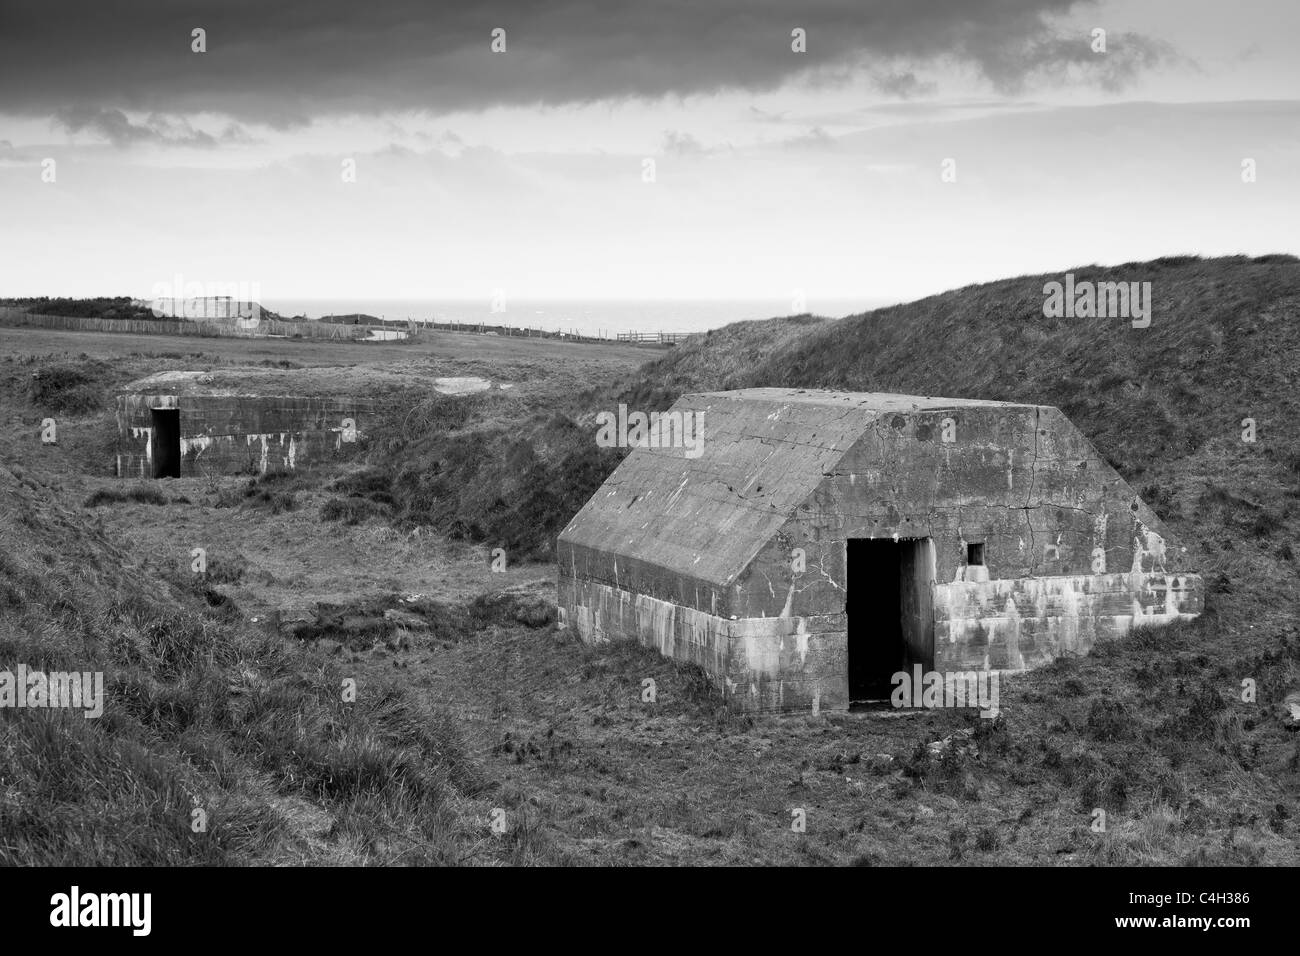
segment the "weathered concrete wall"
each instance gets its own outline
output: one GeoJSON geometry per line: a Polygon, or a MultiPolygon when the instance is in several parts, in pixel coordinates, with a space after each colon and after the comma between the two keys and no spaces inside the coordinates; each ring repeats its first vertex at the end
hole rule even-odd
{"type": "Polygon", "coordinates": [[[772,712],[810,710],[844,710],[848,705],[846,624],[844,613],[804,618],[766,618],[730,619],[589,580],[577,579],[562,571],[559,580],[559,601],[567,624],[589,643],[631,638],[674,659],[696,663],[704,669],[729,705],[742,710],[772,712]]]}
{"type": "Polygon", "coordinates": [[[1095,574],[1109,571],[1183,573],[1189,569],[1182,549],[1168,547],[1160,521],[1056,409],[1024,406],[994,406],[890,415],[867,430],[738,578],[730,610],[739,616],[820,613],[845,600],[847,541],[852,538],[930,538],[935,542],[936,582],[965,580],[967,543],[985,543],[985,579],[1095,574]],[[956,442],[940,442],[943,419],[955,419],[956,442]],[[807,571],[793,571],[795,549],[803,549],[807,571]]]}
{"type": "Polygon", "coordinates": [[[900,572],[900,587],[901,631],[906,658],[904,665],[907,670],[917,663],[927,666],[934,656],[935,620],[932,585],[935,573],[934,542],[928,538],[911,543],[902,553],[900,572]]]}
{"type": "Polygon", "coordinates": [[[117,397],[118,444],[115,469],[118,477],[151,477],[153,473],[152,439],[153,429],[152,409],[179,409],[182,477],[212,474],[233,474],[272,469],[292,469],[307,463],[352,455],[357,446],[355,441],[345,441],[344,419],[352,419],[360,436],[367,424],[357,402],[346,398],[289,396],[130,394],[117,397]]]}
{"type": "Polygon", "coordinates": [[[1188,571],[1184,552],[1168,544],[1160,522],[1056,408],[990,408],[929,410],[888,416],[867,431],[738,579],[729,606],[740,616],[823,614],[844,604],[848,583],[847,540],[860,537],[929,537],[935,546],[933,667],[938,670],[989,669],[1015,671],[1045,663],[1061,653],[1086,653],[1097,640],[1122,636],[1137,623],[1165,623],[1203,610],[1201,579],[1188,571]],[[985,544],[984,566],[970,569],[965,562],[968,543],[985,544]],[[941,442],[945,419],[956,428],[954,442],[941,442]],[[805,572],[795,572],[794,549],[803,549],[805,572]]]}
{"type": "MultiPolygon", "coordinates": [[[[847,624],[845,614],[729,619],[561,573],[559,600],[568,624],[588,643],[631,638],[670,657],[699,664],[710,676],[726,702],[737,709],[767,712],[848,709],[847,624]]],[[[1097,640],[1120,638],[1135,625],[1165,623],[1203,610],[1201,591],[1190,575],[1110,574],[949,583],[933,586],[934,650],[933,670],[1018,672],[1047,662],[1064,653],[1086,654],[1097,640]]]]}
{"type": "Polygon", "coordinates": [[[1198,576],[1135,572],[1110,574],[1062,576],[938,584],[934,587],[936,629],[934,669],[1019,671],[1043,664],[1062,654],[1086,654],[1098,640],[1119,638],[1138,624],[1164,624],[1203,611],[1203,593],[1198,576]]]}

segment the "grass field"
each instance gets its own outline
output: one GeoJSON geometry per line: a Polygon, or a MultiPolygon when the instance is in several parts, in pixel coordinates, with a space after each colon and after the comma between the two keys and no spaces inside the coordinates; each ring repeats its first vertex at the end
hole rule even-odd
{"type": "Polygon", "coordinates": [[[1295,382],[1300,264],[1181,259],[1159,265],[1154,335],[1090,325],[1044,330],[1029,289],[1043,277],[990,284],[839,322],[800,318],[728,327],[669,352],[448,334],[414,345],[253,342],[0,330],[0,663],[104,669],[110,706],[103,719],[0,709],[0,862],[895,864],[1299,864],[1300,736],[1282,701],[1300,687],[1300,459],[1295,382]],[[725,712],[699,672],[632,645],[583,646],[553,624],[554,570],[541,546],[617,460],[594,457],[585,429],[594,411],[620,399],[660,408],[685,390],[760,384],[846,387],[1061,404],[1192,550],[1211,590],[1199,620],[1133,636],[1003,683],[998,721],[945,712],[754,718],[725,712]],[[414,382],[452,373],[519,383],[518,391],[460,398],[430,395],[406,422],[371,437],[361,462],[289,476],[125,483],[104,474],[112,437],[107,399],[115,387],[150,371],[290,361],[293,365],[379,365],[414,382]],[[206,581],[188,573],[188,548],[201,543],[213,558],[206,581]],[[48,413],[60,416],[60,444],[40,445],[37,425],[48,413]],[[30,373],[55,371],[58,386],[34,393],[30,373]],[[1239,420],[1257,418],[1261,441],[1241,443],[1239,420]],[[505,572],[490,569],[495,546],[510,555],[505,572]],[[193,809],[208,810],[208,830],[192,831],[193,809]],[[1259,696],[1243,701],[1242,680],[1254,680],[1259,696]],[[656,682],[656,701],[641,699],[645,679],[656,682]],[[355,702],[339,696],[355,680],[355,702]]]}
{"type": "Polygon", "coordinates": [[[409,342],[339,343],[329,341],[240,338],[200,338],[160,335],[132,335],[0,327],[0,355],[85,354],[103,359],[144,355],[183,357],[200,356],[203,361],[232,363],[291,362],[309,366],[405,362],[432,356],[451,361],[522,362],[529,365],[558,364],[592,369],[633,368],[657,356],[657,348],[614,343],[588,344],[550,339],[535,339],[452,332],[428,332],[409,342]]]}
{"type": "Polygon", "coordinates": [[[628,368],[647,352],[617,345],[608,349],[447,334],[429,348],[203,340],[189,353],[176,340],[7,330],[0,380],[0,655],[3,665],[105,672],[108,704],[103,719],[87,721],[77,712],[0,709],[0,863],[112,864],[489,861],[509,852],[497,841],[491,854],[472,853],[484,830],[464,808],[470,795],[495,789],[465,749],[454,717],[403,685],[401,668],[363,676],[350,660],[437,639],[450,645],[501,622],[529,630],[555,617],[533,596],[551,569],[523,562],[494,573],[484,548],[372,519],[352,524],[321,517],[345,468],[292,476],[192,479],[143,484],[111,478],[112,391],[144,374],[171,368],[364,364],[412,387],[435,376],[484,374],[517,386],[502,401],[526,407],[628,368]],[[280,608],[330,608],[296,638],[293,626],[275,626],[280,608]],[[202,545],[213,558],[204,577],[190,573],[189,550],[202,545]],[[57,445],[40,443],[40,422],[52,415],[60,425],[57,445]],[[476,596],[505,588],[516,595],[483,607],[476,596]],[[356,701],[343,701],[340,687],[357,680],[356,701]],[[192,829],[195,810],[206,814],[202,832],[192,829]]]}

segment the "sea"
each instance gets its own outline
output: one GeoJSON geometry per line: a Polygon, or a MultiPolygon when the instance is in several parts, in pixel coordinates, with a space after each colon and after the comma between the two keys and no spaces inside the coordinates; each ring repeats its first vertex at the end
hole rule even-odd
{"type": "MultiPolygon", "coordinates": [[[[316,319],[326,315],[367,314],[386,319],[474,323],[611,338],[627,332],[693,334],[745,320],[763,319],[794,314],[791,300],[527,300],[496,302],[488,300],[384,299],[261,299],[261,305],[283,316],[316,319]]],[[[830,317],[843,317],[891,304],[891,300],[864,297],[855,299],[809,300],[797,311],[830,317]]]]}

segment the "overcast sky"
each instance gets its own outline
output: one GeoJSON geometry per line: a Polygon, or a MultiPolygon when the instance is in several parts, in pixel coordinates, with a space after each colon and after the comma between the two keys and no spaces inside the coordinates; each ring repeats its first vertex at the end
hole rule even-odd
{"type": "Polygon", "coordinates": [[[256,283],[264,298],[485,298],[696,298],[904,299],[1005,276],[1177,254],[1300,252],[1300,5],[1293,0],[1130,0],[1082,4],[1068,0],[670,0],[666,2],[490,0],[448,9],[426,2],[124,0],[117,3],[5,0],[0,10],[0,295],[149,294],[161,280],[256,283]],[[206,30],[206,52],[192,52],[194,28],[206,30]],[[493,30],[505,30],[505,53],[491,51],[493,30]],[[806,31],[806,53],[792,50],[793,30],[806,31]],[[1243,161],[1254,160],[1256,182],[1243,183],[1243,161]],[[1094,52],[1094,29],[1105,29],[1105,52],[1094,52]]]}

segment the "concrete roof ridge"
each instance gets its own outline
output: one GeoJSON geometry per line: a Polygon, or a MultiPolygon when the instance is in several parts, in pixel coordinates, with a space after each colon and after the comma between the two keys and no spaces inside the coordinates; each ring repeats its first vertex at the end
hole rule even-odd
{"type": "Polygon", "coordinates": [[[885,411],[900,411],[910,409],[933,409],[956,407],[1053,408],[1054,406],[1025,402],[1012,402],[988,399],[955,398],[892,392],[871,392],[822,389],[779,387],[755,387],[729,390],[714,390],[684,393],[680,399],[699,397],[718,398],[736,401],[793,402],[834,407],[848,402],[866,410],[885,411]]]}

